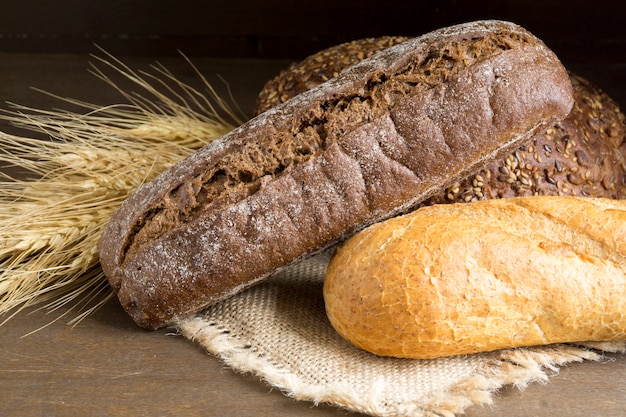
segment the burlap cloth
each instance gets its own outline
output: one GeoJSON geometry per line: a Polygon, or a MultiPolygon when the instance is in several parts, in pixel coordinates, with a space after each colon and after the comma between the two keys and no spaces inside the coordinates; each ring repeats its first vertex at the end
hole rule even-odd
{"type": "Polygon", "coordinates": [[[488,404],[493,402],[494,392],[507,383],[522,388],[531,382],[544,381],[562,365],[572,361],[602,360],[604,351],[625,351],[625,343],[562,345],[507,350],[488,353],[430,360],[408,360],[378,357],[355,348],[338,336],[326,318],[322,293],[322,282],[330,255],[322,254],[284,270],[268,281],[210,308],[197,316],[178,322],[179,333],[198,343],[234,370],[243,373],[252,373],[294,399],[334,405],[352,411],[378,416],[454,416],[473,404],[488,404]]]}

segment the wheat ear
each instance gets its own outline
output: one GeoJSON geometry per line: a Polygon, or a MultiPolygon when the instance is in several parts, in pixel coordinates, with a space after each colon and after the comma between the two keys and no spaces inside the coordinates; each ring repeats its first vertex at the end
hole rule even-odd
{"type": "Polygon", "coordinates": [[[57,97],[62,101],[80,106],[84,113],[36,109],[13,104],[12,109],[0,118],[22,128],[47,135],[51,140],[43,140],[0,133],[0,165],[17,167],[27,173],[15,179],[4,168],[0,174],[0,315],[8,316],[5,321],[26,307],[37,304],[52,310],[69,305],[64,314],[76,312],[70,323],[76,323],[99,307],[113,295],[98,264],[97,242],[108,219],[130,193],[193,151],[233,129],[242,119],[215,91],[198,71],[205,91],[200,91],[180,81],[161,65],[152,65],[153,72],[136,72],[109,54],[104,58],[95,57],[99,64],[126,78],[142,89],[144,94],[132,94],[122,90],[98,65],[92,65],[92,72],[121,93],[126,103],[104,107],[76,100],[57,97]]]}

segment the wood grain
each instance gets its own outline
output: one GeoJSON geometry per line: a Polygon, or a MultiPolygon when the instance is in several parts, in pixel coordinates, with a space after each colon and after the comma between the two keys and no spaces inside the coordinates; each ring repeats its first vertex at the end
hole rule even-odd
{"type": "MultiPolygon", "coordinates": [[[[136,327],[114,299],[95,314],[74,327],[66,326],[64,317],[26,338],[22,336],[52,322],[63,310],[51,314],[30,310],[19,314],[0,327],[0,416],[12,417],[37,415],[61,417],[86,416],[220,416],[344,416],[347,412],[328,406],[293,401],[253,376],[237,374],[187,340],[168,331],[147,332],[136,327]]],[[[626,415],[626,359],[620,355],[608,355],[605,362],[572,364],[564,368],[546,384],[535,384],[522,391],[512,387],[505,388],[497,395],[493,406],[469,408],[467,416],[538,417],[561,415],[576,417],[594,415],[606,417],[626,415]]],[[[119,103],[120,95],[87,72],[89,57],[84,55],[14,54],[0,53],[0,95],[1,99],[41,108],[59,107],[59,101],[28,88],[34,86],[59,94],[103,104],[119,103]]],[[[238,103],[249,115],[257,93],[265,81],[286,65],[288,61],[199,58],[193,61],[221,91],[226,91],[217,73],[228,82],[238,103]]],[[[132,68],[146,68],[158,58],[175,74],[186,81],[200,85],[190,67],[180,57],[122,57],[132,68]]],[[[590,74],[610,86],[613,95],[626,98],[626,86],[623,75],[623,61],[618,61],[609,67],[588,68],[590,74]]],[[[0,129],[13,129],[5,124],[0,129]]]]}
{"type": "MultiPolygon", "coordinates": [[[[342,416],[345,411],[329,406],[294,401],[252,376],[236,374],[192,343],[166,329],[151,333],[137,328],[117,303],[112,301],[90,318],[73,328],[58,322],[29,336],[20,338],[26,333],[50,323],[56,316],[37,312],[19,315],[0,328],[0,391],[3,399],[0,403],[0,415],[10,417],[42,415],[59,417],[90,416],[204,416],[208,417],[249,416],[342,416]]],[[[467,416],[499,417],[549,417],[560,415],[574,417],[594,415],[608,417],[626,415],[626,382],[623,378],[626,368],[626,360],[620,355],[608,355],[603,363],[575,363],[564,368],[546,384],[533,384],[523,391],[509,386],[498,393],[492,406],[478,406],[467,409],[467,416]]]]}

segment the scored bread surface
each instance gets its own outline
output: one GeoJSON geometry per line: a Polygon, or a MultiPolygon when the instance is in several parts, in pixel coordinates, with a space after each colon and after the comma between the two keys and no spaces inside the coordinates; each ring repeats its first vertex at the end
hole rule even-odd
{"type": "Polygon", "coordinates": [[[176,318],[197,311],[262,280],[276,270],[342,240],[363,227],[402,212],[523,143],[537,131],[567,116],[573,103],[571,82],[556,56],[539,40],[518,26],[506,22],[483,21],[443,29],[399,44],[359,63],[334,78],[258,116],[180,162],[132,195],[113,216],[100,239],[100,263],[123,306],[140,326],[151,328],[164,326],[176,318]]]}
{"type": "MultiPolygon", "coordinates": [[[[626,152],[625,117],[617,103],[595,84],[576,74],[570,73],[575,102],[571,112],[566,118],[539,132],[517,150],[433,195],[421,204],[425,205],[458,202],[468,202],[491,198],[537,195],[576,195],[622,199],[626,197],[626,152]]],[[[411,38],[397,36],[360,39],[340,44],[318,52],[288,67],[266,83],[259,93],[255,110],[258,114],[307,90],[335,76],[348,67],[386,48],[406,41],[411,38]]]]}
{"type": "Polygon", "coordinates": [[[370,57],[382,50],[406,41],[410,39],[409,37],[395,36],[387,36],[376,38],[366,38],[340,44],[320,51],[306,58],[302,61],[293,64],[273,78],[267,81],[258,95],[253,114],[257,115],[310,89],[337,76],[341,71],[370,57]]]}

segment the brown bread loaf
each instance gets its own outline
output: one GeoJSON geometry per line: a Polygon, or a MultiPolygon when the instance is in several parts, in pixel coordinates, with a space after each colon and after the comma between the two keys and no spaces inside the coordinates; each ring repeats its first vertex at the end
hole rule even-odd
{"type": "Polygon", "coordinates": [[[312,55],[282,71],[275,77],[267,81],[258,96],[254,112],[255,116],[306,91],[335,77],[343,70],[369,57],[382,50],[406,41],[411,38],[398,36],[388,36],[384,37],[360,39],[331,47],[312,55]]]}
{"type": "Polygon", "coordinates": [[[330,246],[370,224],[397,215],[526,142],[532,135],[566,116],[573,105],[572,87],[566,72],[556,56],[537,38],[518,26],[506,22],[482,21],[442,29],[390,48],[350,68],[334,78],[258,116],[186,158],[129,197],[106,226],[99,244],[101,265],[122,304],[137,324],[151,329],[162,326],[181,316],[190,314],[259,282],[278,269],[330,246]]]}
{"type": "Polygon", "coordinates": [[[338,248],[329,265],[324,286],[324,296],[329,319],[338,332],[353,344],[378,355],[411,358],[424,358],[473,353],[513,347],[566,342],[626,340],[626,317],[624,303],[626,296],[626,200],[579,197],[542,196],[486,200],[467,204],[442,204],[423,207],[411,213],[376,224],[356,234],[338,248]]]}
{"type": "Polygon", "coordinates": [[[534,135],[530,141],[505,157],[495,161],[479,171],[456,183],[424,202],[426,204],[475,201],[481,199],[539,195],[557,195],[588,196],[621,199],[626,198],[626,138],[623,114],[616,103],[598,87],[579,76],[570,73],[574,91],[575,104],[570,113],[565,119],[534,135]]]}
{"type": "MultiPolygon", "coordinates": [[[[534,135],[532,139],[517,150],[436,194],[422,204],[477,201],[482,199],[532,195],[579,195],[621,199],[626,197],[626,140],[624,122],[625,118],[618,105],[599,87],[577,75],[570,73],[574,91],[575,105],[567,118],[534,135]]],[[[347,42],[316,53],[282,71],[275,77],[267,82],[259,94],[255,112],[260,113],[305,91],[337,75],[346,68],[386,48],[410,39],[406,37],[382,37],[347,42]]]]}

